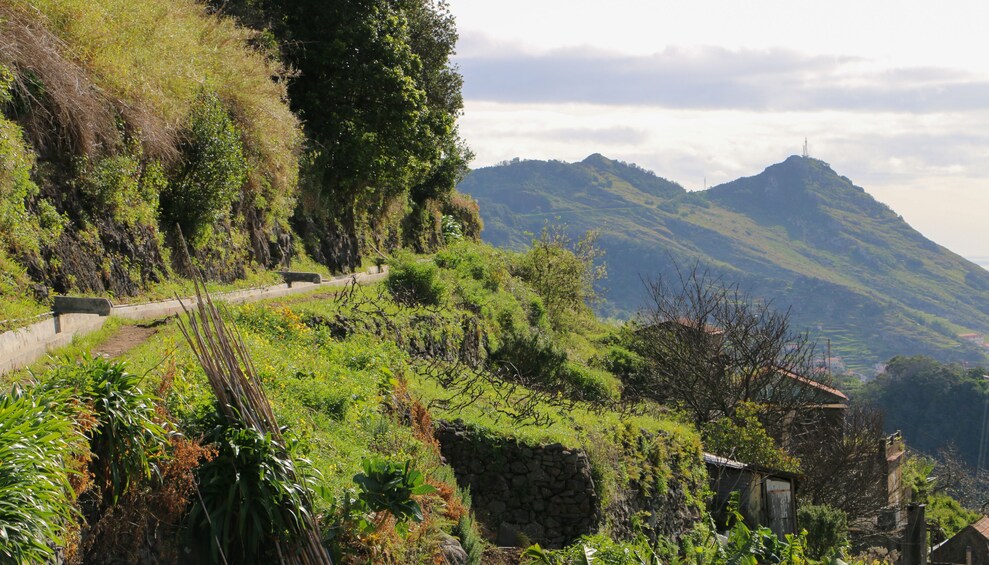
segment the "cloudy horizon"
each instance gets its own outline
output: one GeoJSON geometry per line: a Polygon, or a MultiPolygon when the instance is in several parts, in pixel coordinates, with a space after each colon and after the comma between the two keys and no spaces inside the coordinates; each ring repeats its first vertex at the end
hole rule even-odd
{"type": "Polygon", "coordinates": [[[514,158],[580,160],[592,153],[636,163],[693,191],[757,173],[799,151],[806,137],[812,154],[898,212],[925,236],[984,266],[989,265],[989,224],[981,215],[989,204],[989,63],[979,56],[988,42],[973,21],[989,14],[987,6],[963,2],[941,11],[919,3],[880,1],[865,7],[843,0],[824,6],[771,0],[744,4],[704,1],[688,6],[630,0],[618,0],[606,7],[585,0],[487,3],[453,0],[449,3],[461,33],[456,61],[464,77],[465,112],[460,130],[478,156],[472,166],[483,167],[514,158]]]}

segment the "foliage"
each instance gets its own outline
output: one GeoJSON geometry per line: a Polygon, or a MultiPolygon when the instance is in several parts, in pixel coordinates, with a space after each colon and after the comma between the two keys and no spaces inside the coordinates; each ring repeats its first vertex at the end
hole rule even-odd
{"type": "Polygon", "coordinates": [[[429,216],[430,202],[446,201],[465,171],[472,154],[459,137],[455,122],[462,108],[461,78],[450,61],[457,38],[455,23],[446,3],[429,0],[338,0],[328,1],[244,0],[217,2],[212,3],[257,29],[267,29],[278,41],[283,58],[300,74],[289,86],[293,106],[304,116],[313,149],[308,156],[296,225],[301,227],[307,248],[314,257],[323,257],[336,268],[354,268],[369,245],[394,246],[400,242],[386,236],[407,213],[429,216]],[[340,246],[347,246],[347,253],[339,252],[340,246]],[[407,210],[394,214],[395,207],[407,210]]]}
{"type": "Polygon", "coordinates": [[[137,225],[157,228],[158,219],[159,197],[168,187],[163,166],[157,161],[145,163],[140,143],[130,143],[127,151],[91,161],[83,156],[77,166],[77,178],[83,192],[90,201],[90,205],[94,211],[110,213],[114,220],[125,226],[133,227],[137,225]]]}
{"type": "Polygon", "coordinates": [[[363,472],[355,475],[354,480],[360,488],[359,501],[370,511],[376,513],[387,512],[397,520],[397,528],[401,530],[408,527],[404,524],[410,519],[416,522],[423,522],[423,513],[420,504],[411,497],[435,493],[436,488],[426,483],[422,474],[411,467],[411,462],[407,460],[404,464],[379,458],[373,458],[362,461],[363,472]]]}
{"type": "Polygon", "coordinates": [[[79,438],[70,420],[64,416],[62,404],[69,401],[69,395],[57,392],[25,391],[16,387],[9,394],[0,396],[0,556],[4,561],[20,563],[42,563],[55,558],[55,544],[65,544],[67,530],[75,516],[73,491],[67,470],[68,460],[72,456],[79,438]]]}
{"type": "MultiPolygon", "coordinates": [[[[39,189],[32,178],[36,157],[24,138],[24,132],[17,124],[0,114],[0,253],[8,251],[19,257],[39,252],[42,245],[51,245],[60,235],[64,222],[48,200],[38,199],[39,189]],[[36,202],[36,207],[32,210],[31,204],[36,202]]],[[[10,100],[12,87],[15,77],[9,68],[0,63],[0,108],[10,100]]]]}
{"type": "MultiPolygon", "coordinates": [[[[19,195],[9,203],[0,185],[0,248],[10,254],[3,224],[12,206],[26,209],[34,218],[18,224],[17,250],[11,254],[40,281],[62,293],[71,290],[132,295],[167,276],[169,255],[159,231],[170,231],[178,221],[191,236],[204,224],[224,219],[215,229],[224,236],[224,245],[199,246],[210,259],[210,275],[230,279],[242,274],[249,258],[266,265],[272,264],[271,240],[288,247],[284,237],[297,186],[301,126],[286,104],[285,72],[277,60],[267,58],[247,45],[255,33],[207,12],[201,3],[185,0],[164,4],[148,0],[40,1],[16,0],[1,7],[5,38],[0,57],[14,75],[12,96],[2,95],[5,113],[22,126],[39,161],[30,179],[41,188],[23,200],[19,195]],[[65,225],[70,231],[56,246],[65,225]],[[38,237],[21,237],[34,231],[38,237]]],[[[27,171],[20,159],[1,159],[27,171]]],[[[0,127],[7,133],[7,118],[0,118],[0,127]]]]}
{"type": "Polygon", "coordinates": [[[215,94],[203,94],[190,115],[189,140],[183,149],[185,157],[182,169],[174,182],[163,195],[164,205],[170,219],[182,227],[184,233],[193,235],[204,225],[214,223],[228,214],[235,199],[239,198],[241,188],[247,178],[248,167],[240,135],[234,122],[215,94]]]}
{"type": "Polygon", "coordinates": [[[461,240],[464,236],[463,229],[458,221],[452,215],[442,215],[442,230],[445,243],[448,244],[461,240]]]}
{"type": "Polygon", "coordinates": [[[399,255],[390,266],[387,284],[388,288],[397,301],[406,304],[438,305],[442,301],[446,291],[445,286],[438,278],[438,271],[435,264],[427,261],[421,261],[410,255],[399,255]]]}
{"type": "Polygon", "coordinates": [[[564,227],[554,226],[544,228],[539,238],[532,241],[532,247],[521,259],[517,267],[520,277],[527,281],[543,299],[551,321],[555,329],[569,329],[578,323],[578,319],[587,315],[589,306],[598,299],[593,284],[606,275],[606,268],[598,263],[602,255],[601,249],[596,246],[597,233],[589,232],[575,242],[567,235],[564,227]]]}
{"type": "Polygon", "coordinates": [[[466,565],[481,565],[486,542],[481,536],[478,530],[478,526],[473,516],[469,512],[462,515],[453,529],[453,535],[458,538],[462,547],[465,551],[467,555],[467,560],[466,565]]]}
{"type": "Polygon", "coordinates": [[[925,453],[935,453],[944,445],[953,444],[957,446],[962,460],[970,466],[975,467],[980,451],[980,435],[968,431],[982,429],[984,406],[989,400],[989,383],[982,376],[985,372],[981,367],[965,368],[959,365],[940,363],[931,358],[918,356],[910,357],[903,356],[894,358],[887,363],[885,372],[864,386],[862,400],[884,411],[886,430],[900,430],[914,448],[925,453]]]}
{"type": "Polygon", "coordinates": [[[953,462],[943,457],[940,461],[917,454],[909,454],[903,465],[903,481],[911,491],[913,501],[926,505],[925,514],[927,522],[937,528],[932,534],[932,542],[936,535],[946,540],[967,526],[981,518],[981,514],[965,508],[952,494],[971,496],[972,486],[960,484],[969,481],[970,470],[952,468],[953,462]],[[957,473],[963,476],[951,476],[957,473]]]}
{"type": "Polygon", "coordinates": [[[204,474],[213,471],[209,490],[210,504],[202,495],[201,506],[212,535],[211,556],[226,561],[225,553],[244,552],[252,558],[258,555],[263,541],[268,541],[264,550],[269,553],[273,549],[281,563],[298,561],[326,565],[333,563],[322,543],[311,500],[310,488],[318,480],[318,473],[311,473],[308,460],[293,457],[297,443],[278,422],[242,335],[219,311],[198,276],[193,276],[197,299],[193,310],[182,305],[187,317],[179,319],[179,330],[204,372],[215,400],[214,416],[219,422],[211,434],[215,444],[219,442],[218,456],[203,467],[204,474]],[[229,523],[235,520],[238,525],[235,531],[229,523]],[[221,513],[214,519],[214,511],[221,513]]]}
{"type": "Polygon", "coordinates": [[[781,541],[769,528],[763,527],[752,529],[746,526],[735,505],[733,515],[733,520],[724,539],[719,539],[713,529],[700,529],[685,537],[680,547],[665,539],[652,544],[640,535],[629,541],[617,541],[601,535],[583,537],[565,550],[549,551],[535,545],[527,548],[523,555],[529,564],[560,565],[585,565],[596,563],[611,565],[658,565],[662,563],[670,563],[676,565],[808,565],[814,562],[805,554],[806,538],[803,534],[795,535],[789,534],[781,541]]]}
{"type": "Polygon", "coordinates": [[[765,408],[755,403],[743,403],[738,406],[734,417],[723,417],[706,423],[700,428],[706,451],[743,462],[795,473],[800,472],[800,460],[788,454],[778,446],[773,438],[768,435],[759,418],[765,408]]]}
{"type": "Polygon", "coordinates": [[[797,524],[801,529],[806,531],[806,552],[808,557],[814,559],[822,559],[839,555],[848,543],[848,525],[846,515],[840,510],[824,505],[814,505],[804,504],[797,509],[797,524]]]}
{"type": "Polygon", "coordinates": [[[188,519],[193,531],[206,533],[214,562],[222,562],[218,550],[222,549],[227,560],[242,562],[260,562],[264,557],[273,558],[271,540],[291,540],[299,530],[308,511],[306,502],[311,484],[297,482],[297,466],[305,461],[293,461],[291,450],[287,453],[269,434],[254,429],[217,426],[209,438],[217,448],[216,458],[200,466],[197,475],[202,504],[193,506],[188,519]]]}
{"type": "Polygon", "coordinates": [[[157,470],[157,462],[163,456],[166,442],[166,434],[156,411],[156,397],[140,389],[141,377],[127,372],[123,364],[96,357],[85,358],[75,363],[67,363],[42,383],[41,390],[68,390],[90,410],[96,423],[86,432],[93,458],[89,466],[102,492],[104,506],[115,505],[132,486],[150,479],[157,470]]]}
{"type": "Polygon", "coordinates": [[[44,25],[66,43],[96,85],[123,103],[119,111],[131,131],[137,131],[149,157],[176,156],[177,132],[185,128],[200,102],[204,85],[231,111],[244,135],[246,154],[256,175],[264,178],[273,194],[264,195],[287,218],[287,202],[278,202],[280,196],[294,189],[297,170],[298,121],[285,105],[286,91],[285,82],[271,79],[285,75],[278,61],[247,46],[258,33],[235,25],[233,21],[209,15],[204,7],[190,0],[165,4],[143,0],[137,3],[120,0],[16,0],[14,6],[37,10],[44,16],[44,25]],[[147,34],[147,29],[167,29],[169,33],[147,34]]]}

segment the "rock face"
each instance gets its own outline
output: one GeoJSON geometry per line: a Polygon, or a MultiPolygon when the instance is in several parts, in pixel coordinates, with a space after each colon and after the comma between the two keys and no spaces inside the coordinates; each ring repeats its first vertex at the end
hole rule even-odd
{"type": "Polygon", "coordinates": [[[599,500],[591,473],[591,465],[586,453],[557,444],[530,446],[508,439],[494,437],[469,427],[459,420],[454,422],[438,422],[435,436],[440,443],[442,455],[455,471],[459,485],[470,489],[477,518],[497,544],[503,546],[517,546],[527,543],[538,543],[545,547],[558,548],[569,544],[582,535],[591,533],[600,520],[599,500]]]}

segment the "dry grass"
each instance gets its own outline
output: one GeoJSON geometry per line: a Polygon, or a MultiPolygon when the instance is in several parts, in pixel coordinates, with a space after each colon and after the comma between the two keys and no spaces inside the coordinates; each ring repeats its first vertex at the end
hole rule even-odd
{"type": "Polygon", "coordinates": [[[92,82],[84,69],[62,55],[68,49],[64,42],[39,23],[38,14],[14,8],[9,5],[0,5],[0,60],[14,71],[16,92],[27,103],[26,131],[36,149],[49,153],[59,151],[75,154],[91,155],[117,144],[119,136],[107,99],[92,82]]]}
{"type": "Polygon", "coordinates": [[[10,60],[17,68],[35,71],[55,100],[47,118],[72,131],[75,147],[84,153],[109,142],[115,121],[110,108],[124,118],[128,129],[141,140],[147,156],[166,160],[176,157],[180,133],[187,127],[192,110],[203,90],[215,92],[231,113],[243,135],[253,174],[250,183],[285,220],[297,179],[298,151],[302,136],[298,121],[287,106],[286,69],[247,45],[256,32],[236,26],[232,20],[208,14],[204,6],[189,0],[7,0],[0,7],[0,19],[10,20],[0,36],[0,57],[10,60]]]}

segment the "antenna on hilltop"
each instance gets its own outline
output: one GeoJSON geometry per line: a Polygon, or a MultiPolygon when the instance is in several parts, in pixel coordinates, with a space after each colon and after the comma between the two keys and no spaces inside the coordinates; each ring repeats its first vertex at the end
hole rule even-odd
{"type": "Polygon", "coordinates": [[[805,139],[803,146],[803,150],[802,155],[805,158],[809,158],[809,154],[808,143],[806,136],[805,139]]]}

